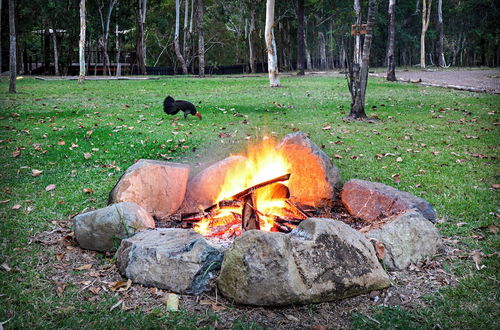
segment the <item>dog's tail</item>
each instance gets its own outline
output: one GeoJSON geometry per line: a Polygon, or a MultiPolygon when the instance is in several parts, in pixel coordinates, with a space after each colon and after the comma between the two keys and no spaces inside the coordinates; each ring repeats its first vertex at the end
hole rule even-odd
{"type": "Polygon", "coordinates": [[[176,114],[179,110],[176,105],[175,102],[175,101],[171,96],[167,96],[169,97],[166,97],[163,103],[164,112],[171,115],[176,114]]]}

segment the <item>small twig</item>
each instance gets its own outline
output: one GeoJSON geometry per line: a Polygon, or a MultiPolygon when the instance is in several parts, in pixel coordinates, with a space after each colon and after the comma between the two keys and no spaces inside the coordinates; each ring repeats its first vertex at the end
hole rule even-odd
{"type": "Polygon", "coordinates": [[[362,313],[359,313],[364,316],[370,320],[378,324],[379,326],[380,324],[381,323],[377,320],[366,314],[362,313]]]}
{"type": "Polygon", "coordinates": [[[111,311],[118,307],[119,306],[123,303],[123,300],[119,300],[116,304],[111,307],[110,310],[111,311]]]}

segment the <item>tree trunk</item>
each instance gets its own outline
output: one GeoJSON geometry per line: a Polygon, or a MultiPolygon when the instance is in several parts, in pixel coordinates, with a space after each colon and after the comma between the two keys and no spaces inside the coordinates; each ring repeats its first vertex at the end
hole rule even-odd
{"type": "Polygon", "coordinates": [[[388,15],[389,20],[388,33],[387,50],[386,54],[387,76],[387,81],[396,81],[395,70],[394,48],[395,38],[395,12],[396,0],[389,0],[388,15]]]}
{"type": "Polygon", "coordinates": [[[445,40],[444,32],[444,28],[442,12],[442,0],[438,0],[438,29],[439,33],[438,50],[438,63],[440,67],[446,67],[446,63],[444,53],[444,38],[445,40]]]}
{"type": "Polygon", "coordinates": [[[254,41],[255,33],[255,5],[252,4],[252,8],[250,10],[250,24],[248,33],[249,53],[249,57],[250,67],[251,73],[256,73],[257,69],[257,61],[255,49],[255,39],[254,41]]]}
{"type": "Polygon", "coordinates": [[[58,76],[60,75],[59,66],[59,56],[57,42],[57,37],[56,30],[57,29],[53,28],[52,38],[53,40],[54,58],[55,75],[58,76]]]}
{"type": "Polygon", "coordinates": [[[188,32],[189,12],[189,0],[185,0],[184,20],[183,29],[183,50],[182,54],[187,66],[188,66],[189,44],[189,38],[190,36],[188,32]]]}
{"type": "Polygon", "coordinates": [[[420,51],[420,67],[423,69],[427,68],[426,67],[425,54],[426,54],[425,49],[425,35],[427,31],[429,25],[432,0],[429,0],[428,7],[427,6],[427,0],[422,0],[422,25],[420,43],[421,48],[420,51]]]}
{"type": "Polygon", "coordinates": [[[366,119],[367,117],[364,109],[368,75],[369,61],[375,19],[377,0],[369,0],[368,5],[369,6],[368,11],[366,33],[363,46],[361,65],[359,66],[356,64],[350,67],[350,76],[349,87],[352,99],[350,113],[347,118],[350,119],[366,119]]]}
{"type": "Polygon", "coordinates": [[[186,63],[182,55],[180,50],[179,39],[179,35],[180,7],[180,0],[176,0],[176,18],[175,25],[174,44],[174,48],[176,56],[181,65],[183,74],[186,75],[188,72],[187,68],[186,63]]]}
{"type": "Polygon", "coordinates": [[[116,26],[116,65],[116,69],[115,74],[117,77],[121,76],[121,71],[120,52],[119,31],[119,28],[117,23],[116,26]]]}
{"type": "Polygon", "coordinates": [[[44,74],[47,75],[51,72],[49,70],[50,66],[50,33],[49,28],[47,23],[45,21],[44,42],[43,52],[44,58],[44,74]]]}
{"type": "MultiPolygon", "coordinates": [[[[353,63],[358,65],[361,61],[361,36],[356,34],[355,39],[354,54],[353,63]]],[[[354,0],[355,23],[358,27],[361,23],[361,11],[360,0],[354,0]]]]}
{"type": "Polygon", "coordinates": [[[324,33],[322,32],[318,32],[319,42],[320,63],[320,69],[325,71],[327,63],[326,52],[325,40],[324,33]]]}
{"type": "Polygon", "coordinates": [[[10,47],[9,58],[10,70],[9,93],[16,93],[17,64],[16,61],[17,60],[16,55],[16,42],[15,19],[15,15],[14,0],[9,0],[9,25],[10,47]]]}
{"type": "Polygon", "coordinates": [[[304,0],[297,0],[297,19],[298,23],[297,32],[297,75],[305,75],[304,68],[304,57],[305,49],[304,37],[305,39],[304,32],[304,0]]]}
{"type": "Polygon", "coordinates": [[[140,74],[145,75],[146,73],[145,57],[144,38],[144,27],[146,11],[147,0],[138,0],[137,12],[136,19],[137,30],[136,43],[136,63],[138,66],[140,74]]]}
{"type": "Polygon", "coordinates": [[[85,64],[85,53],[86,31],[86,17],[85,0],[80,0],[80,29],[79,52],[79,74],[78,83],[80,84],[84,82],[85,77],[86,73],[85,64]]]}
{"type": "Polygon", "coordinates": [[[1,0],[0,1],[0,75],[2,72],[3,65],[2,49],[1,37],[2,35],[2,26],[1,22],[2,6],[3,1],[1,0]]]}
{"type": "Polygon", "coordinates": [[[198,16],[197,22],[198,36],[198,48],[199,70],[199,77],[205,77],[205,53],[204,30],[203,26],[204,16],[204,0],[198,0],[197,16],[198,16]]]}
{"type": "Polygon", "coordinates": [[[268,68],[270,84],[270,87],[279,87],[280,85],[278,67],[278,62],[277,58],[276,45],[273,31],[274,23],[274,14],[275,0],[267,0],[266,7],[266,15],[265,34],[266,48],[268,56],[268,68]]]}

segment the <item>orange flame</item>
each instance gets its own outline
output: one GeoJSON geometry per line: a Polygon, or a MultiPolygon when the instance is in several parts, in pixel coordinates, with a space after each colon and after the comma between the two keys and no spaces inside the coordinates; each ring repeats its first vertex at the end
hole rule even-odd
{"type": "MultiPolygon", "coordinates": [[[[247,161],[239,163],[227,172],[224,183],[220,188],[219,194],[213,203],[223,200],[229,199],[236,194],[259,183],[264,182],[289,173],[290,166],[280,151],[276,150],[274,141],[271,139],[264,139],[260,144],[249,146],[246,153],[247,161]]],[[[258,189],[255,193],[255,205],[259,212],[260,224],[260,230],[271,231],[274,226],[274,219],[273,215],[283,215],[283,210],[286,205],[285,199],[277,199],[273,198],[273,186],[269,185],[258,189]]],[[[211,228],[221,226],[229,226],[236,218],[235,214],[241,214],[242,208],[226,208],[220,209],[216,216],[204,218],[195,225],[194,229],[203,235],[210,235],[211,228]]],[[[286,185],[288,182],[281,182],[286,185]]]]}

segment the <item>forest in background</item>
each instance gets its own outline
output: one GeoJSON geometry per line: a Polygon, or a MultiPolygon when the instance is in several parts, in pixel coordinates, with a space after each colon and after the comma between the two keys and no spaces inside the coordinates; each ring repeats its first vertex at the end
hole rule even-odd
{"type": "MultiPolygon", "coordinates": [[[[264,35],[266,0],[177,0],[179,7],[179,51],[189,72],[194,73],[198,65],[199,33],[204,33],[205,65],[209,67],[240,65],[245,72],[252,72],[251,61],[258,63],[256,70],[264,71],[267,57],[264,35]],[[198,8],[202,8],[200,17],[198,8]]],[[[180,60],[174,46],[176,21],[176,0],[87,0],[87,22],[86,63],[104,63],[104,43],[112,66],[117,62],[134,64],[137,60],[136,52],[138,3],[147,4],[144,26],[145,63],[147,67],[171,67],[174,73],[182,73],[180,60]]],[[[80,29],[79,1],[65,0],[16,1],[17,73],[55,74],[54,60],[57,56],[58,74],[67,74],[72,65],[78,65],[78,45],[80,29]]],[[[444,42],[443,51],[446,66],[498,66],[500,61],[499,34],[500,9],[494,0],[442,0],[442,9],[444,42]]],[[[305,25],[305,67],[310,70],[322,70],[345,67],[346,57],[351,57],[354,40],[351,34],[351,25],[356,23],[352,0],[304,0],[305,25]]],[[[412,66],[420,64],[420,42],[422,26],[422,0],[399,0],[396,4],[396,27],[394,57],[396,66],[412,66]]],[[[279,71],[295,70],[297,62],[297,1],[276,1],[274,34],[276,39],[279,71]]],[[[388,1],[378,0],[370,66],[385,66],[388,29],[388,1]]],[[[429,26],[426,35],[426,63],[430,66],[439,64],[439,44],[438,0],[425,0],[430,9],[429,26]]],[[[2,70],[8,70],[9,29],[8,22],[8,0],[3,0],[1,18],[2,70]]],[[[361,0],[361,22],[366,23],[367,1],[361,0]]]]}

